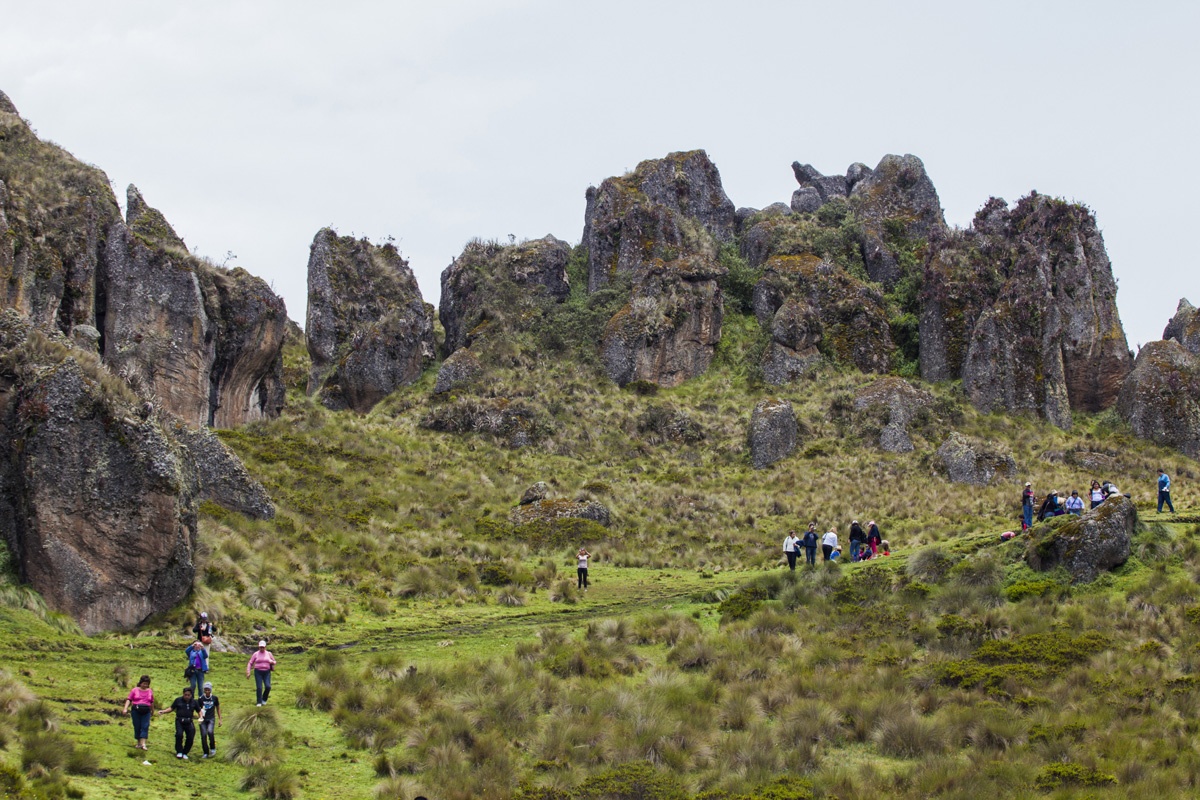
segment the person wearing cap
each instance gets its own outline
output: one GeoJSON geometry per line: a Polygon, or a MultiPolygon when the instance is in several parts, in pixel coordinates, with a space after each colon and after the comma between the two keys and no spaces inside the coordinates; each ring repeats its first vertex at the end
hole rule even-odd
{"type": "Polygon", "coordinates": [[[266,649],[268,643],[264,640],[259,640],[258,648],[251,656],[247,664],[246,673],[247,679],[253,674],[255,679],[257,706],[261,707],[267,702],[271,689],[271,675],[276,663],[274,656],[266,649]]]}
{"type": "Polygon", "coordinates": [[[1025,487],[1022,493],[1022,505],[1023,523],[1024,529],[1032,528],[1034,506],[1036,501],[1034,493],[1030,482],[1026,482],[1025,487]]]}
{"type": "Polygon", "coordinates": [[[201,642],[207,655],[211,654],[211,645],[213,637],[216,635],[217,631],[215,624],[211,621],[207,612],[201,612],[199,618],[193,627],[192,630],[197,640],[201,642]]]}
{"type": "Polygon", "coordinates": [[[176,759],[188,760],[195,736],[194,716],[200,707],[193,695],[192,687],[188,687],[183,690],[182,695],[174,700],[170,707],[157,711],[159,715],[175,712],[176,716],[175,739],[176,759]]]}
{"type": "Polygon", "coordinates": [[[1066,513],[1073,515],[1080,516],[1083,514],[1084,504],[1083,499],[1079,497],[1078,492],[1073,490],[1070,497],[1066,499],[1065,503],[1066,513]]]}
{"type": "Polygon", "coordinates": [[[1161,515],[1165,503],[1173,515],[1175,512],[1170,497],[1170,479],[1168,474],[1163,470],[1159,468],[1157,483],[1158,490],[1157,511],[1161,515]]]}
{"type": "Polygon", "coordinates": [[[199,729],[203,752],[202,758],[206,759],[215,756],[215,725],[221,724],[221,714],[218,697],[213,693],[213,687],[211,682],[204,682],[202,693],[197,699],[200,709],[200,724],[199,729]]]}

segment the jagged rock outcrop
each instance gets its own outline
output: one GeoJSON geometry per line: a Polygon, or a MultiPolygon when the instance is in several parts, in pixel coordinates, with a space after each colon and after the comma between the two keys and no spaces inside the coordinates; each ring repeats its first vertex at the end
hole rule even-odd
{"type": "Polygon", "coordinates": [[[479,359],[468,349],[458,349],[445,359],[439,369],[434,388],[434,394],[443,394],[469,385],[479,378],[483,373],[483,367],[479,359]]]}
{"type": "Polygon", "coordinates": [[[1010,479],[1016,476],[1016,462],[1010,454],[997,451],[982,442],[975,441],[957,432],[952,432],[936,451],[936,456],[947,477],[953,482],[976,486],[985,486],[998,479],[1010,479]]]}
{"type": "Polygon", "coordinates": [[[1124,381],[1116,405],[1118,413],[1138,436],[1178,450],[1193,458],[1200,458],[1200,355],[1193,354],[1175,339],[1151,342],[1141,348],[1131,371],[1124,381]]]}
{"type": "Polygon", "coordinates": [[[1115,304],[1116,285],[1094,216],[1085,207],[1033,194],[1009,211],[1003,201],[992,199],[976,217],[973,232],[947,238],[933,249],[926,270],[920,333],[922,376],[932,380],[954,377],[961,355],[961,376],[970,399],[984,411],[1031,411],[1066,429],[1071,423],[1071,408],[1095,412],[1111,405],[1132,363],[1115,304]],[[970,342],[965,354],[954,350],[969,332],[970,342]]]}
{"type": "Polygon", "coordinates": [[[718,281],[726,272],[717,260],[718,243],[731,240],[736,226],[736,212],[722,189],[719,173],[703,151],[693,151],[642,162],[632,174],[605,180],[599,188],[588,188],[583,243],[588,252],[588,288],[592,293],[609,284],[627,281],[632,286],[629,303],[612,317],[602,338],[601,352],[609,378],[622,385],[639,379],[670,387],[706,371],[719,338],[725,305],[718,281]]]}
{"type": "Polygon", "coordinates": [[[328,228],[317,232],[311,247],[308,268],[308,303],[306,341],[312,364],[307,391],[331,409],[351,409],[364,413],[400,386],[414,382],[434,358],[432,309],[422,299],[417,282],[408,264],[391,243],[376,247],[367,241],[339,236],[328,228]]]}
{"type": "Polygon", "coordinates": [[[886,452],[911,452],[914,448],[908,428],[920,411],[932,405],[934,399],[932,395],[915,387],[904,379],[892,376],[886,376],[874,382],[861,391],[855,399],[854,406],[857,411],[876,411],[886,416],[879,438],[879,446],[886,452]]]}
{"type": "Polygon", "coordinates": [[[748,437],[752,467],[756,469],[763,469],[789,456],[796,449],[798,438],[798,425],[792,405],[788,401],[771,398],[758,401],[752,413],[748,437]]]}
{"type": "Polygon", "coordinates": [[[542,481],[538,481],[526,489],[519,501],[519,505],[526,505],[537,502],[540,502],[546,499],[549,491],[547,484],[542,481]]]}
{"type": "Polygon", "coordinates": [[[885,155],[873,171],[860,164],[851,167],[846,180],[850,193],[852,208],[862,228],[863,260],[871,280],[892,286],[909,272],[901,262],[906,254],[911,254],[916,265],[924,261],[926,242],[944,232],[946,225],[937,192],[920,159],[912,155],[885,155]]]}
{"type": "Polygon", "coordinates": [[[192,426],[234,427],[252,420],[276,417],[283,406],[282,349],[288,323],[284,303],[265,282],[238,268],[228,271],[191,256],[160,213],[146,204],[135,186],[128,187],[129,223],[115,223],[110,229],[100,270],[101,302],[97,312],[102,326],[103,356],[111,368],[136,387],[156,397],[169,410],[192,426]]]}
{"type": "Polygon", "coordinates": [[[507,245],[477,241],[469,243],[458,258],[442,272],[439,318],[445,331],[444,352],[448,355],[470,345],[473,338],[491,329],[503,329],[529,315],[537,315],[543,302],[563,302],[571,293],[566,267],[572,250],[567,243],[549,235],[542,239],[507,245]]]}
{"type": "Polygon", "coordinates": [[[0,316],[0,532],[15,555],[21,576],[56,610],[73,615],[87,633],[133,628],[152,615],[176,605],[190,591],[195,568],[197,478],[189,455],[155,417],[138,413],[143,402],[99,363],[95,356],[44,336],[10,308],[0,316]]]}
{"type": "Polygon", "coordinates": [[[1163,340],[1169,340],[1174,339],[1193,355],[1200,356],[1200,312],[1185,298],[1181,298],[1179,302],[1175,316],[1170,320],[1163,333],[1163,340]]]}
{"type": "Polygon", "coordinates": [[[197,500],[206,500],[255,519],[268,520],[275,516],[275,507],[264,487],[250,475],[240,460],[208,428],[195,429],[177,420],[169,429],[172,436],[184,446],[194,466],[197,480],[197,500]]]}
{"type": "Polygon", "coordinates": [[[523,401],[506,398],[485,398],[465,397],[458,400],[437,405],[421,419],[420,426],[430,430],[458,434],[472,433],[494,436],[512,449],[528,446],[554,430],[553,423],[523,401]]]}
{"type": "Polygon", "coordinates": [[[765,355],[764,369],[770,366],[772,378],[779,379],[802,373],[811,365],[814,347],[843,363],[853,364],[865,372],[886,372],[890,367],[893,348],[885,303],[878,290],[859,281],[843,270],[813,255],[775,256],[768,260],[753,293],[753,307],[760,326],[771,331],[772,343],[765,355]],[[775,363],[781,359],[785,366],[779,369],[775,363]]]}
{"type": "Polygon", "coordinates": [[[1116,495],[1078,518],[1072,518],[1064,522],[1062,517],[1056,519],[1057,524],[1035,527],[1026,551],[1026,561],[1033,569],[1047,571],[1062,565],[1071,576],[1073,583],[1086,583],[1094,580],[1102,573],[1126,562],[1131,552],[1131,539],[1136,529],[1138,518],[1136,507],[1130,499],[1116,495]]]}
{"type": "Polygon", "coordinates": [[[611,318],[605,329],[601,344],[601,353],[608,377],[622,387],[639,379],[670,388],[707,371],[719,339],[724,311],[722,294],[716,280],[723,272],[714,262],[710,264],[665,265],[644,269],[632,291],[630,302],[611,318]]]}
{"type": "Polygon", "coordinates": [[[551,522],[564,519],[586,519],[606,527],[611,524],[611,514],[607,507],[595,500],[579,501],[560,499],[544,499],[517,506],[509,513],[509,521],[515,524],[526,524],[534,522],[551,522]]]}

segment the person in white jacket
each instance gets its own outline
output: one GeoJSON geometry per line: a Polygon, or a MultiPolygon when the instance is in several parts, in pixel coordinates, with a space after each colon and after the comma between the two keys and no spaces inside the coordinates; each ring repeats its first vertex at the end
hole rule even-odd
{"type": "Polygon", "coordinates": [[[830,561],[833,551],[838,548],[838,538],[835,530],[828,530],[822,538],[823,561],[830,561]]]}
{"type": "Polygon", "coordinates": [[[787,559],[788,564],[790,571],[795,571],[798,553],[800,548],[800,541],[794,530],[789,532],[783,543],[783,551],[787,559]]]}

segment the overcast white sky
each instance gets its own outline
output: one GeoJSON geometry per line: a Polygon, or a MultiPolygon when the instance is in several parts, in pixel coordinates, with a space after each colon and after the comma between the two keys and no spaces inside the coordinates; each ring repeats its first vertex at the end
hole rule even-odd
{"type": "Polygon", "coordinates": [[[50,2],[37,3],[0,2],[0,86],[40,134],[108,172],[122,204],[126,184],[134,182],[194,249],[219,261],[232,250],[237,264],[269,280],[286,301],[291,317],[304,324],[308,246],[321,226],[379,241],[393,235],[415,271],[427,301],[437,303],[439,274],[468,239],[555,236],[577,243],[582,233],[585,187],[671,151],[704,147],[716,163],[734,204],[759,207],[791,198],[794,159],[837,174],[857,160],[873,166],[886,152],[920,155],[937,188],[949,223],[965,226],[989,195],[1015,200],[1033,190],[1087,203],[1097,214],[1119,282],[1118,302],[1131,347],[1159,338],[1181,295],[1200,304],[1193,233],[1200,207],[1196,158],[1199,3],[1186,2],[729,2],[494,0],[419,2],[50,2]]]}

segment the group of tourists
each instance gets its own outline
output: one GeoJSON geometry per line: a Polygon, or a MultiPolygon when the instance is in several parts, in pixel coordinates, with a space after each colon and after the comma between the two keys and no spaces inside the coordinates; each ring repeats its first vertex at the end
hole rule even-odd
{"type": "MultiPolygon", "coordinates": [[[[799,557],[803,552],[807,565],[816,566],[816,553],[818,546],[822,549],[823,562],[836,561],[843,556],[836,530],[831,528],[823,534],[818,533],[816,523],[812,521],[803,536],[797,538],[796,531],[790,530],[783,542],[783,550],[790,570],[794,571],[799,557]]],[[[866,561],[877,557],[890,555],[890,543],[883,538],[876,521],[870,520],[865,530],[858,520],[853,520],[849,529],[849,557],[852,562],[866,561]]]]}
{"type": "MultiPolygon", "coordinates": [[[[1035,508],[1037,521],[1042,521],[1050,517],[1065,515],[1083,515],[1086,502],[1077,490],[1072,490],[1069,495],[1061,494],[1056,490],[1049,492],[1039,505],[1031,483],[1026,482],[1022,495],[1022,529],[1029,529],[1034,522],[1035,508]]],[[[1121,491],[1115,485],[1108,481],[1093,480],[1086,495],[1090,504],[1089,510],[1097,507],[1110,498],[1122,495],[1121,491]]],[[[1164,470],[1159,469],[1157,483],[1158,496],[1157,511],[1161,514],[1165,504],[1171,513],[1175,513],[1170,496],[1170,478],[1164,470]]]]}
{"type": "MultiPolygon", "coordinates": [[[[184,677],[188,684],[170,706],[154,712],[154,696],[149,675],[142,675],[136,687],[129,692],[122,713],[131,716],[137,750],[148,750],[148,732],[152,715],[175,714],[175,751],[177,759],[188,760],[194,742],[198,720],[204,759],[216,755],[215,730],[222,722],[219,697],[213,692],[213,685],[207,678],[210,671],[211,646],[218,629],[203,611],[192,630],[196,638],[185,650],[186,663],[184,677]]],[[[255,679],[257,707],[267,703],[271,690],[271,677],[277,661],[267,649],[267,641],[259,640],[257,649],[251,656],[246,666],[246,677],[255,679]]]]}

